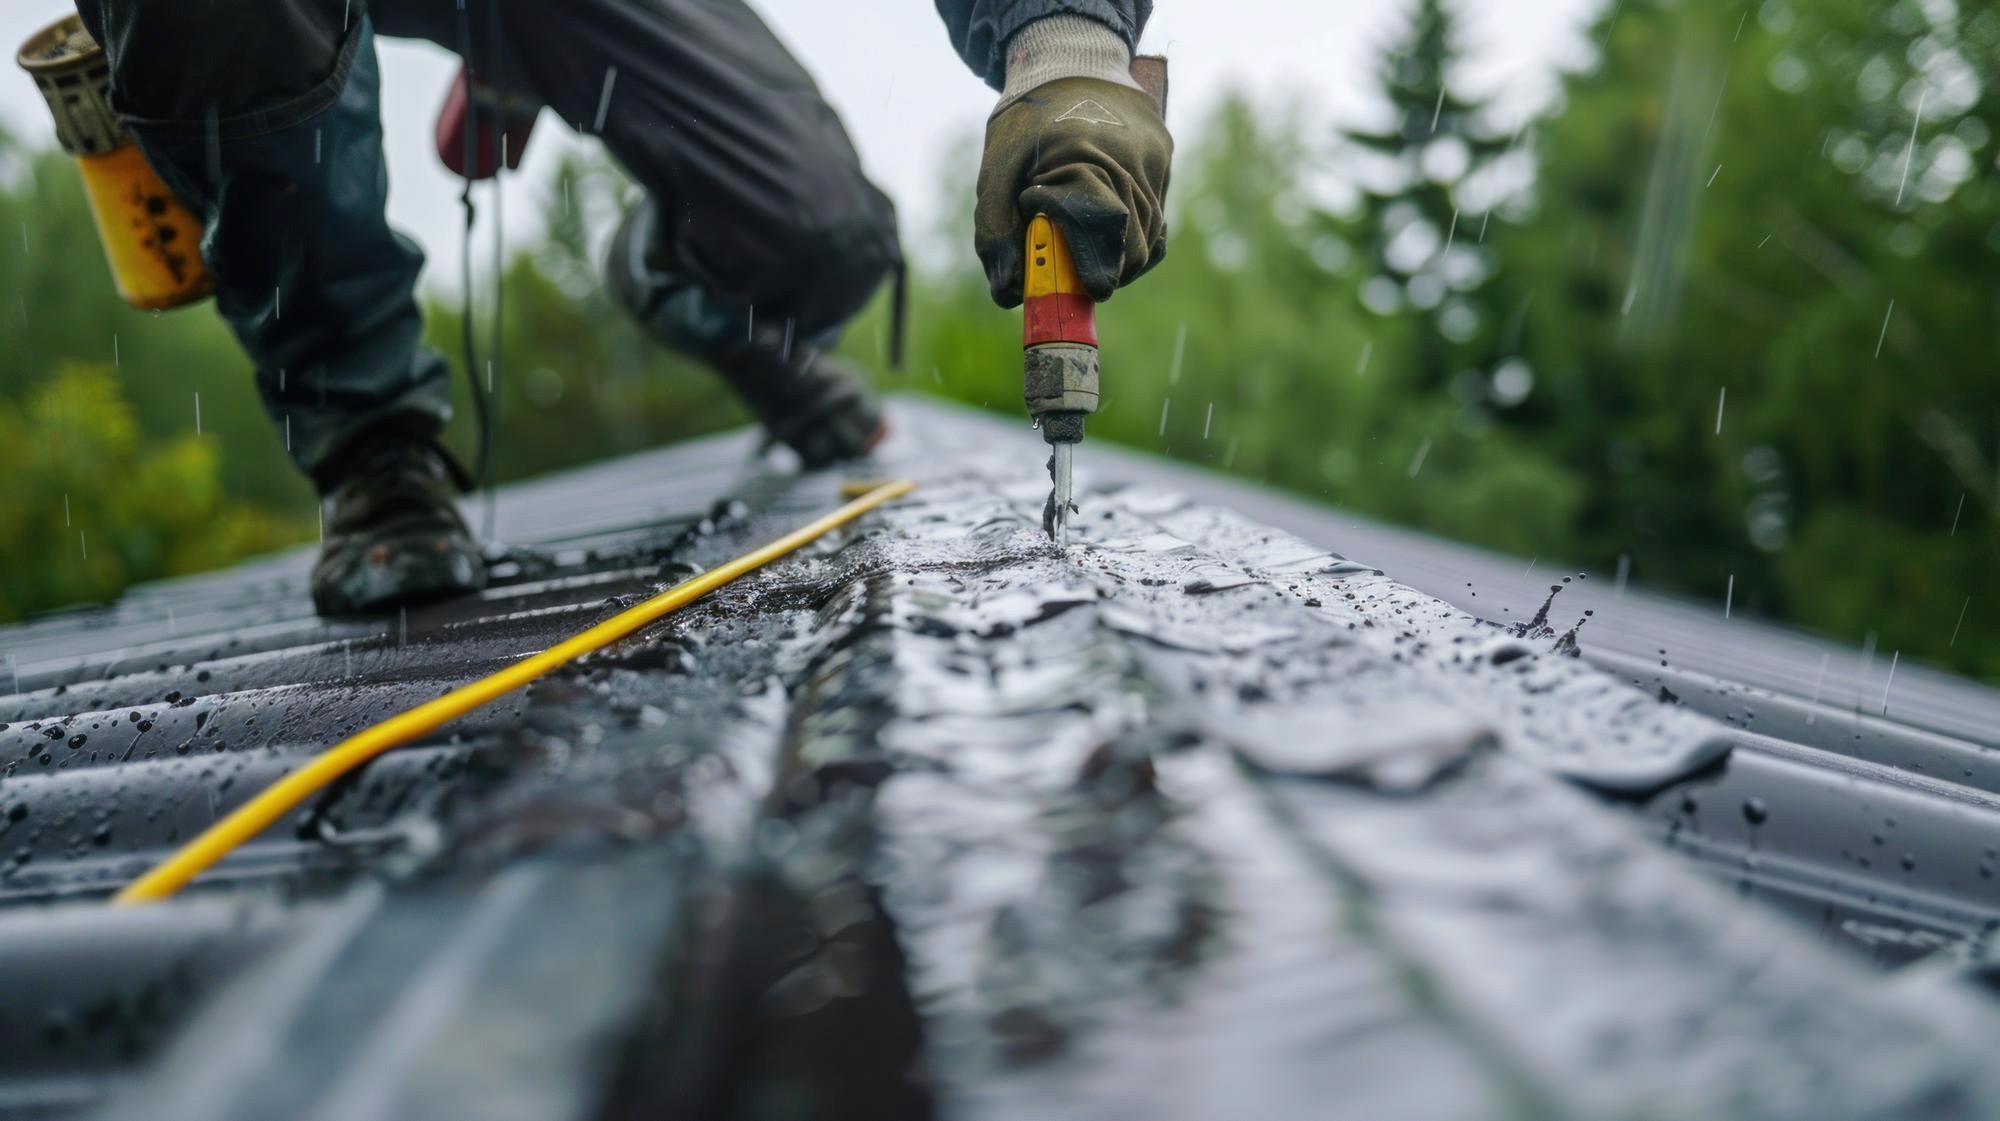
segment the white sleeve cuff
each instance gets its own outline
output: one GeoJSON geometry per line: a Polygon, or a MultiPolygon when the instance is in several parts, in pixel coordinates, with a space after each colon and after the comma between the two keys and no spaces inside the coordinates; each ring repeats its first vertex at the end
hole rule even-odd
{"type": "Polygon", "coordinates": [[[1061,13],[1025,24],[1009,41],[1006,53],[1005,83],[996,112],[1006,108],[1033,89],[1050,81],[1066,78],[1094,78],[1137,89],[1142,89],[1130,74],[1132,54],[1124,38],[1107,25],[1085,16],[1061,13]]]}

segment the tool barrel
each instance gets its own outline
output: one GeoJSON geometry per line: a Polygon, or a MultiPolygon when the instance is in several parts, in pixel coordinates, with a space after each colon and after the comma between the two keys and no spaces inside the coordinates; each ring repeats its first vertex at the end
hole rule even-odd
{"type": "Polygon", "coordinates": [[[1083,288],[1066,241],[1060,231],[1046,215],[1037,215],[1028,226],[1023,291],[1024,345],[1031,347],[1051,343],[1064,343],[1094,347],[1098,343],[1094,302],[1083,288]]]}
{"type": "Polygon", "coordinates": [[[109,102],[109,59],[74,13],[32,34],[16,54],[17,63],[32,77],[50,109],[60,147],[75,158],[117,291],[126,302],[141,309],[162,310],[189,304],[212,293],[213,282],[200,255],[201,224],[152,168],[109,102]]]}
{"type": "Polygon", "coordinates": [[[1097,410],[1100,395],[1095,302],[1084,291],[1062,233],[1046,215],[1037,215],[1028,226],[1023,290],[1024,360],[1024,402],[1029,413],[1043,422],[1044,436],[1054,442],[1074,442],[1081,439],[1081,418],[1097,410]]]}

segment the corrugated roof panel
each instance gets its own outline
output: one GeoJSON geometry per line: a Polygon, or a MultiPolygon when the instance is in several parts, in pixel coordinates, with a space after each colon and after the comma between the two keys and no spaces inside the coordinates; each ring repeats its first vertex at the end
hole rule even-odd
{"type": "Polygon", "coordinates": [[[103,895],[287,767],[352,730],[512,660],[834,506],[837,478],[774,474],[740,435],[585,468],[503,492],[498,524],[518,555],[483,595],[378,621],[325,623],[310,616],[301,553],[138,590],[116,605],[0,631],[22,683],[0,702],[0,1011],[0,1115],[436,1117],[813,1116],[1980,1116],[2000,1098],[1980,1043],[2000,1025],[1987,998],[1962,982],[1892,986],[1855,946],[1898,959],[1961,939],[2000,912],[1966,847],[1996,812],[1972,723],[1997,710],[1991,692],[1904,667],[1889,718],[1843,714],[1798,693],[1789,663],[1810,641],[1738,623],[1722,633],[1651,597],[1611,598],[1575,640],[1524,623],[1545,596],[1500,575],[1507,563],[1088,443],[1079,459],[1084,508],[1066,557],[1038,536],[1040,443],[1024,426],[905,401],[896,438],[869,471],[916,477],[918,494],[366,770],[244,848],[174,902],[112,911],[103,895]],[[1479,590],[1522,625],[1492,625],[1399,580],[1479,590]],[[1686,638],[1663,671],[1638,659],[1663,634],[1686,638]],[[1826,936],[1788,915],[1831,915],[1826,936]]]}

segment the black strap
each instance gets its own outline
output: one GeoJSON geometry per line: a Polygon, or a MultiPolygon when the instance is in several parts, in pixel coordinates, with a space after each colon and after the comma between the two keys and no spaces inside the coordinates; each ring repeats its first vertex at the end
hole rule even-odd
{"type": "Polygon", "coordinates": [[[892,369],[899,371],[903,369],[906,335],[907,277],[908,270],[907,263],[899,257],[895,269],[892,292],[891,319],[890,364],[892,369]]]}

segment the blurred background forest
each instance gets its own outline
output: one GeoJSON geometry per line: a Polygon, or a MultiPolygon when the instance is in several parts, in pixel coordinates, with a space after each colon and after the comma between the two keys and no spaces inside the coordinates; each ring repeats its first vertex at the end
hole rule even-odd
{"type": "MultiPolygon", "coordinates": [[[[1559,566],[1577,566],[2000,680],[2000,376],[2000,173],[1991,123],[2000,121],[2000,8],[1941,0],[1774,0],[1710,3],[1627,0],[1608,5],[1590,30],[1596,57],[1562,75],[1559,96],[1528,126],[1504,131],[1458,81],[1452,5],[1412,0],[1402,32],[1380,46],[1373,116],[1324,126],[1307,106],[1228,99],[1179,142],[1168,262],[1103,311],[1107,394],[1092,435],[1255,478],[1364,514],[1559,566]]],[[[152,316],[125,308],[111,290],[74,172],[63,156],[0,137],[0,231],[22,251],[0,253],[0,618],[116,596],[128,582],[206,568],[316,535],[316,506],[256,402],[246,363],[212,313],[152,316]]],[[[631,189],[604,161],[570,157],[544,191],[547,237],[509,250],[499,475],[511,479],[743,423],[716,382],[643,341],[597,292],[592,236],[610,227],[631,189]]],[[[903,374],[885,370],[881,300],[849,333],[844,347],[887,387],[938,394],[1019,417],[1019,316],[992,307],[969,250],[929,262],[913,286],[911,357],[903,374]]],[[[939,189],[968,200],[977,152],[970,137],[939,189]]],[[[454,355],[461,307],[434,297],[429,330],[454,355]]],[[[966,206],[937,240],[963,247],[966,206]]]]}

